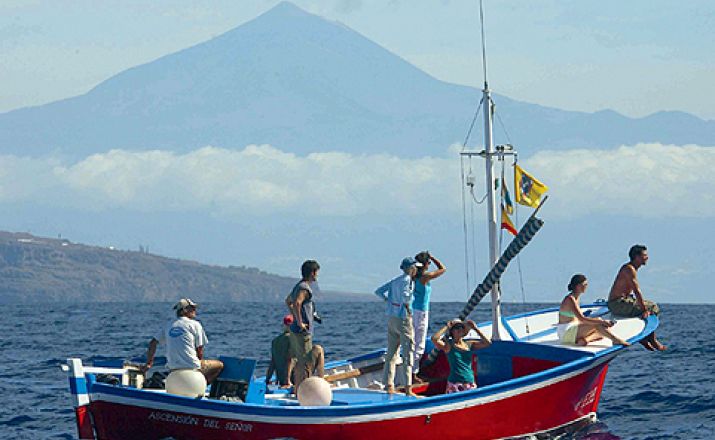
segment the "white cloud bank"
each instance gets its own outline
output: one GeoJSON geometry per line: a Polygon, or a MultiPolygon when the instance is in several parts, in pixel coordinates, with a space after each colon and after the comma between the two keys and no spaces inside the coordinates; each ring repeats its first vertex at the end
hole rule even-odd
{"type": "MultiPolygon", "coordinates": [[[[316,153],[303,157],[281,151],[268,145],[251,145],[240,150],[206,147],[184,154],[161,151],[138,152],[119,150],[93,155],[77,163],[64,163],[55,158],[25,158],[0,155],[0,203],[30,202],[92,210],[121,208],[145,211],[205,211],[217,215],[232,217],[294,213],[300,216],[325,215],[347,216],[360,215],[460,215],[459,160],[456,154],[448,157],[401,158],[388,155],[355,155],[344,153],[316,153]]],[[[551,197],[548,206],[549,217],[576,218],[593,213],[672,217],[715,217],[715,197],[711,189],[715,187],[715,147],[639,144],[606,150],[543,151],[521,162],[522,166],[549,185],[551,197]]],[[[483,179],[483,164],[478,162],[473,166],[478,179],[483,179]]]]}
{"type": "Polygon", "coordinates": [[[620,214],[645,217],[715,217],[715,148],[692,145],[679,146],[655,144],[638,144],[634,146],[623,146],[614,150],[578,150],[539,153],[525,161],[531,171],[538,176],[542,176],[550,186],[552,196],[550,202],[563,216],[576,217],[590,213],[620,214]]]}

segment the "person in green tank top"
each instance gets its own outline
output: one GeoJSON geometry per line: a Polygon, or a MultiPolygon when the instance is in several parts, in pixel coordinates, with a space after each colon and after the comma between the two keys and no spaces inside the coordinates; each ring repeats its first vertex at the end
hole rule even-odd
{"type": "Polygon", "coordinates": [[[432,341],[437,348],[446,354],[450,368],[450,373],[447,381],[446,394],[469,390],[477,387],[472,366],[472,358],[475,351],[491,345],[491,340],[479,330],[473,321],[451,320],[431,337],[432,341]],[[464,340],[471,328],[479,335],[480,340],[468,342],[464,340]],[[448,338],[443,337],[448,332],[448,338]]]}

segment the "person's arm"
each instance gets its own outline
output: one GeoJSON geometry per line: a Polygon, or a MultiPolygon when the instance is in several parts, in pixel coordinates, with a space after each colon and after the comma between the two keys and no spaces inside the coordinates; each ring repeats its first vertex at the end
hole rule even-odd
{"type": "Polygon", "coordinates": [[[473,350],[481,349],[484,348],[489,347],[492,343],[491,339],[486,336],[477,326],[472,320],[468,320],[467,325],[473,329],[480,336],[480,340],[472,343],[471,348],[473,350]]]}
{"type": "Polygon", "coordinates": [[[391,281],[388,281],[388,282],[381,286],[376,289],[374,293],[383,301],[387,301],[388,297],[387,292],[388,292],[390,287],[391,281]]]}
{"type": "Polygon", "coordinates": [[[411,314],[411,305],[413,297],[413,283],[409,279],[405,278],[401,287],[401,302],[404,306],[408,313],[411,314]]]}
{"type": "Polygon", "coordinates": [[[296,325],[303,331],[307,330],[307,323],[302,322],[302,315],[301,310],[302,304],[305,300],[307,296],[308,292],[305,290],[300,290],[298,293],[296,298],[293,302],[291,311],[293,315],[296,325]]]}
{"type": "Polygon", "coordinates": [[[432,341],[436,348],[447,353],[451,350],[449,344],[445,343],[443,339],[444,335],[451,326],[451,320],[446,325],[439,329],[431,338],[432,341]]]}
{"type": "Polygon", "coordinates": [[[632,290],[636,298],[637,303],[643,312],[641,316],[643,319],[647,318],[650,314],[645,305],[644,301],[643,296],[638,283],[636,270],[633,267],[629,266],[629,279],[632,290]]]}
{"type": "Polygon", "coordinates": [[[442,263],[442,262],[435,257],[430,255],[430,260],[436,265],[437,269],[433,271],[423,273],[420,280],[424,285],[431,280],[437,278],[446,272],[446,267],[442,263]]]}
{"type": "Polygon", "coordinates": [[[153,363],[159,341],[155,338],[152,338],[148,346],[147,352],[146,356],[147,360],[145,365],[141,367],[142,373],[148,371],[153,365],[153,363]]]}
{"type": "Polygon", "coordinates": [[[575,317],[581,322],[595,324],[599,324],[606,325],[608,328],[614,324],[610,321],[606,321],[600,318],[590,318],[585,316],[576,300],[571,296],[569,295],[566,299],[567,304],[569,304],[571,309],[573,312],[575,317]]]}
{"type": "Polygon", "coordinates": [[[205,331],[203,327],[200,322],[194,320],[192,323],[193,327],[194,335],[194,344],[196,351],[197,357],[200,361],[204,359],[204,348],[208,341],[205,331]]]}

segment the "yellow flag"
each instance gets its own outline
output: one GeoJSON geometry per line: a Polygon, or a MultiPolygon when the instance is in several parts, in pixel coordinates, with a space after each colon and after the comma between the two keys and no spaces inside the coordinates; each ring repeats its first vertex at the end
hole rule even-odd
{"type": "Polygon", "coordinates": [[[516,203],[532,207],[538,207],[542,195],[548,191],[548,187],[531,175],[526,172],[519,166],[515,165],[514,171],[516,203]]]}

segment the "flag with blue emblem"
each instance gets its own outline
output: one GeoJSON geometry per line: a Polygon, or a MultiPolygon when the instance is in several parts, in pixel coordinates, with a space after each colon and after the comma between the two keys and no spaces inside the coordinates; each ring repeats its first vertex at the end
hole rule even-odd
{"type": "Polygon", "coordinates": [[[536,208],[539,205],[542,195],[548,191],[548,187],[531,175],[525,171],[518,165],[514,165],[515,192],[516,196],[516,202],[523,205],[536,208]]]}

